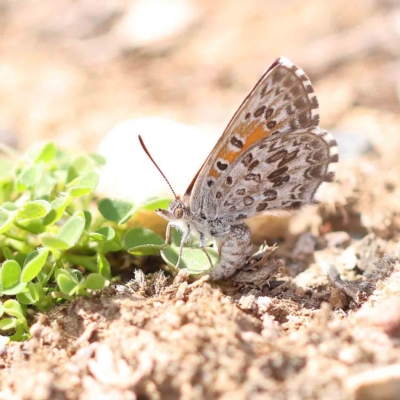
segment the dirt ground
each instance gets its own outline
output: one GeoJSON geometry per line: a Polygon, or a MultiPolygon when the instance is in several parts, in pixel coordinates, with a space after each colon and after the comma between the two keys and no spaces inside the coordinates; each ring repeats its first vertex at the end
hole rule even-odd
{"type": "Polygon", "coordinates": [[[195,124],[205,122],[222,127],[261,71],[280,55],[287,55],[311,76],[321,107],[321,126],[332,131],[339,141],[341,157],[336,181],[324,190],[320,204],[282,221],[285,234],[267,240],[271,248],[226,283],[209,283],[205,277],[194,282],[182,272],[174,277],[159,271],[162,266],[160,258],[135,259],[122,256],[112,261],[117,272],[124,263],[123,281],[90,299],[78,299],[42,315],[32,315],[32,340],[0,347],[0,399],[330,399],[398,399],[400,395],[400,60],[400,1],[363,1],[350,5],[348,1],[273,1],[233,2],[222,0],[214,2],[188,1],[194,11],[184,28],[168,37],[144,43],[132,40],[120,23],[130,11],[128,2],[46,1],[39,6],[31,0],[0,3],[0,139],[22,149],[37,140],[50,139],[65,147],[95,149],[101,136],[121,120],[149,114],[167,116],[195,124]]]}

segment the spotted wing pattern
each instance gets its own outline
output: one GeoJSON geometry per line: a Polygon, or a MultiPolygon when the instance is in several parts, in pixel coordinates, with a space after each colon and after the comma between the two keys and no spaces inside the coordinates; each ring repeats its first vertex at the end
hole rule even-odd
{"type": "Polygon", "coordinates": [[[232,162],[238,158],[253,144],[272,134],[278,134],[308,128],[312,126],[318,126],[319,120],[318,101],[310,81],[305,73],[286,58],[281,57],[270,66],[244,101],[230,122],[216,145],[201,169],[187,189],[186,195],[191,195],[190,208],[194,210],[200,210],[202,202],[211,187],[232,162]]]}
{"type": "Polygon", "coordinates": [[[312,203],[314,194],[320,184],[324,181],[331,182],[334,177],[334,172],[338,156],[336,142],[330,133],[318,127],[313,127],[307,129],[284,133],[277,135],[272,135],[249,147],[241,157],[233,162],[210,189],[209,194],[203,204],[204,209],[209,211],[207,217],[233,223],[250,217],[265,210],[282,209],[297,209],[306,204],[312,203]]]}
{"type": "Polygon", "coordinates": [[[188,189],[186,195],[190,195],[190,210],[211,219],[232,213],[230,218],[241,219],[260,211],[264,204],[268,203],[265,209],[284,207],[283,201],[292,200],[291,208],[300,203],[309,202],[319,184],[324,180],[331,180],[333,176],[329,164],[337,161],[337,152],[336,143],[332,136],[318,127],[319,119],[318,102],[310,81],[303,71],[285,58],[279,58],[264,74],[236,113],[200,171],[188,189]],[[315,165],[319,166],[318,178],[314,178],[307,188],[297,186],[309,167],[315,166],[314,176],[317,175],[315,165]],[[270,200],[276,190],[277,195],[288,194],[289,198],[270,200]],[[248,191],[242,195],[233,193],[232,186],[241,192],[241,188],[248,191]],[[273,190],[268,198],[260,195],[269,189],[273,190]],[[279,189],[275,183],[284,178],[289,180],[283,182],[279,189]],[[266,162],[268,156],[275,157],[277,161],[266,162]],[[244,187],[236,188],[239,180],[244,187]],[[319,157],[319,161],[312,161],[312,157],[319,157]],[[304,163],[308,156],[310,163],[304,163]],[[297,192],[302,189],[302,196],[297,192]],[[271,182],[276,178],[271,188],[271,182]]]}

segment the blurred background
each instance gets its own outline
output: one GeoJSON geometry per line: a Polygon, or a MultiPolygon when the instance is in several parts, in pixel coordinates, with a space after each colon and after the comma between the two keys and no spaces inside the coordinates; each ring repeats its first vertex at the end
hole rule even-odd
{"type": "Polygon", "coordinates": [[[108,163],[102,177],[100,191],[106,195],[128,198],[138,202],[155,195],[171,195],[166,184],[138,146],[137,134],[143,134],[150,150],[178,193],[182,193],[243,99],[269,65],[280,55],[288,57],[309,75],[320,102],[322,127],[333,132],[340,145],[340,159],[337,183],[322,198],[334,204],[330,210],[340,222],[333,228],[346,229],[351,226],[363,235],[372,230],[386,237],[393,237],[400,224],[398,176],[400,171],[400,0],[321,1],[317,0],[252,0],[246,1],[214,0],[0,0],[0,142],[24,150],[37,141],[52,140],[61,148],[101,152],[107,156],[108,163]]]}
{"type": "Polygon", "coordinates": [[[316,0],[259,0],[243,1],[211,0],[0,0],[0,140],[25,150],[33,141],[51,139],[65,147],[93,150],[112,127],[125,120],[145,116],[160,116],[199,126],[207,124],[219,135],[240,103],[264,70],[280,55],[284,55],[303,68],[312,80],[321,104],[321,127],[356,133],[373,124],[379,124],[381,118],[398,118],[400,107],[400,2],[395,0],[324,1],[316,0]]]}

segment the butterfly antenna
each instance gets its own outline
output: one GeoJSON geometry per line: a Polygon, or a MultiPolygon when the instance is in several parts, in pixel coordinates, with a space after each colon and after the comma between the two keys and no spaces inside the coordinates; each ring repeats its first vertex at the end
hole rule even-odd
{"type": "Polygon", "coordinates": [[[165,175],[157,164],[152,157],[149,152],[143,141],[143,140],[139,134],[138,139],[139,137],[139,141],[143,149],[149,158],[158,170],[164,179],[167,183],[173,194],[176,200],[177,197],[175,192],[165,175]]]}

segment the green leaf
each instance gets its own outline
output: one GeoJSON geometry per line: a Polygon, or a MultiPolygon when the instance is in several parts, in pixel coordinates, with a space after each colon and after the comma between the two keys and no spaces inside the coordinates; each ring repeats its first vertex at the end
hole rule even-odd
{"type": "MultiPolygon", "coordinates": [[[[185,247],[187,248],[183,248],[182,257],[179,265],[179,269],[187,269],[189,273],[195,275],[203,273],[210,270],[211,266],[209,261],[206,255],[202,249],[198,248],[189,248],[185,247]]],[[[170,248],[166,248],[161,251],[161,255],[165,262],[171,267],[175,267],[178,260],[179,247],[173,246],[168,247],[170,248]]],[[[213,264],[216,265],[218,258],[218,254],[215,250],[211,249],[206,249],[209,255],[213,264]]]]}
{"type": "Polygon", "coordinates": [[[12,172],[13,168],[13,166],[11,162],[3,158],[0,158],[0,177],[2,177],[7,174],[12,172]]]}
{"type": "Polygon", "coordinates": [[[147,201],[143,203],[138,206],[137,207],[132,204],[132,208],[119,220],[119,224],[122,224],[126,222],[140,209],[145,209],[151,211],[153,211],[160,208],[168,208],[168,206],[172,199],[166,198],[159,199],[157,198],[155,199],[147,200],[147,201]]]}
{"type": "MultiPolygon", "coordinates": [[[[7,243],[12,249],[18,251],[16,252],[28,253],[32,251],[32,246],[25,241],[21,240],[17,240],[12,238],[7,239],[7,243]]],[[[13,258],[16,259],[16,257],[13,258]]]]}
{"type": "Polygon", "coordinates": [[[8,211],[15,211],[19,209],[19,207],[14,203],[10,202],[6,202],[1,205],[1,209],[4,209],[8,211]]]}
{"type": "Polygon", "coordinates": [[[98,268],[96,260],[96,256],[80,255],[73,254],[68,252],[65,256],[66,260],[71,264],[83,267],[84,269],[89,271],[96,272],[98,271],[98,268]]]}
{"type": "Polygon", "coordinates": [[[7,160],[0,158],[0,183],[4,182],[4,181],[8,180],[11,175],[13,171],[12,167],[12,163],[7,160]]]}
{"type": "Polygon", "coordinates": [[[98,204],[98,208],[103,217],[108,220],[113,221],[118,221],[122,223],[121,221],[126,221],[132,215],[131,212],[135,210],[134,204],[130,202],[114,199],[107,198],[103,198],[98,204]]]}
{"type": "Polygon", "coordinates": [[[29,282],[35,278],[39,273],[42,269],[47,259],[49,252],[49,248],[42,248],[29,254],[26,259],[25,264],[23,268],[21,278],[22,282],[29,282]]]}
{"type": "Polygon", "coordinates": [[[57,184],[61,184],[60,183],[55,177],[48,173],[44,173],[40,183],[36,184],[34,188],[35,197],[37,198],[46,199],[52,198],[53,199],[58,192],[57,184]]]}
{"type": "Polygon", "coordinates": [[[81,236],[84,230],[85,222],[84,216],[82,212],[78,212],[68,221],[66,223],[60,230],[57,235],[57,238],[64,241],[66,243],[71,247],[75,245],[81,236]]]}
{"type": "Polygon", "coordinates": [[[16,319],[14,318],[4,318],[0,320],[0,330],[5,331],[12,329],[15,329],[17,325],[18,324],[16,319]]]}
{"type": "Polygon", "coordinates": [[[17,294],[16,297],[19,303],[26,305],[31,305],[36,303],[37,301],[30,295],[29,291],[25,292],[22,292],[17,294]]]}
{"type": "Polygon", "coordinates": [[[19,322],[16,327],[15,329],[15,333],[14,334],[10,336],[10,340],[15,341],[24,341],[30,338],[29,332],[29,328],[27,325],[26,320],[24,323],[20,323],[20,321],[17,322],[19,322]]]}
{"type": "Polygon", "coordinates": [[[92,215],[89,211],[85,210],[83,211],[85,220],[85,225],[84,230],[87,231],[89,230],[92,220],[92,215]]]}
{"type": "Polygon", "coordinates": [[[130,254],[143,256],[150,255],[155,255],[166,246],[163,238],[154,232],[146,228],[136,227],[128,230],[124,238],[124,244],[130,254]]]}
{"type": "Polygon", "coordinates": [[[68,186],[70,195],[74,197],[80,197],[92,192],[97,186],[99,181],[99,177],[97,173],[92,171],[85,175],[74,180],[68,186]]]}
{"type": "Polygon", "coordinates": [[[5,313],[18,319],[18,320],[25,321],[25,318],[24,313],[20,304],[16,300],[10,299],[3,303],[4,311],[5,313]]]}
{"type": "Polygon", "coordinates": [[[162,244],[164,245],[146,244],[148,245],[143,245],[135,246],[129,249],[128,252],[133,255],[139,256],[143,256],[156,255],[163,249],[169,245],[162,244]]]}
{"type": "Polygon", "coordinates": [[[44,200],[35,200],[33,201],[29,201],[25,203],[18,211],[17,218],[24,219],[36,219],[43,218],[51,209],[50,203],[44,200]]]}
{"type": "Polygon", "coordinates": [[[51,161],[55,158],[56,154],[56,148],[54,144],[55,143],[48,142],[50,143],[46,143],[38,153],[38,154],[35,159],[35,163],[42,161],[45,163],[47,163],[51,161]]]}
{"type": "Polygon", "coordinates": [[[21,268],[18,262],[14,260],[8,260],[3,263],[1,270],[1,288],[0,292],[2,295],[6,295],[10,296],[15,295],[21,292],[26,288],[26,284],[20,281],[21,273],[21,268]]]}
{"type": "Polygon", "coordinates": [[[7,210],[0,208],[0,234],[1,234],[7,231],[12,227],[15,216],[15,212],[11,212],[7,210]]]}
{"type": "Polygon", "coordinates": [[[13,259],[19,263],[19,265],[24,265],[27,255],[23,253],[19,252],[18,252],[11,258],[13,259]]]}
{"type": "Polygon", "coordinates": [[[40,283],[34,283],[30,282],[28,285],[29,293],[32,299],[34,299],[36,302],[40,300],[40,298],[43,294],[43,290],[40,283]]]}
{"type": "Polygon", "coordinates": [[[67,250],[70,246],[62,240],[44,233],[41,237],[42,243],[46,246],[53,249],[63,250],[67,250]]]}
{"type": "Polygon", "coordinates": [[[62,292],[66,294],[70,294],[75,288],[78,285],[79,281],[74,275],[66,270],[58,270],[56,273],[56,281],[61,291],[62,292]]]}
{"type": "Polygon", "coordinates": [[[16,187],[18,193],[21,193],[27,190],[27,186],[23,185],[20,181],[18,181],[16,187]]]}
{"type": "MultiPolygon", "coordinates": [[[[3,203],[2,207],[8,209],[6,205],[8,200],[14,197],[15,195],[15,184],[14,180],[11,180],[14,178],[7,178],[3,176],[0,175],[0,204],[3,203]]],[[[0,339],[1,341],[1,337],[0,335],[0,339]]]]}
{"type": "Polygon", "coordinates": [[[183,233],[179,230],[175,228],[172,228],[171,231],[171,243],[179,247],[181,243],[183,235],[183,233]]]}
{"type": "Polygon", "coordinates": [[[109,227],[102,227],[95,232],[91,232],[90,235],[93,238],[98,241],[110,241],[114,239],[115,235],[115,231],[113,228],[109,227]]]}
{"type": "Polygon", "coordinates": [[[20,282],[8,289],[0,290],[1,294],[3,295],[10,296],[14,296],[24,291],[26,287],[27,284],[23,282],[20,282]]]}
{"type": "Polygon", "coordinates": [[[137,212],[137,208],[136,207],[132,207],[131,211],[125,215],[126,216],[119,221],[118,220],[118,225],[122,225],[128,222],[133,215],[137,212]]]}
{"type": "Polygon", "coordinates": [[[106,163],[106,158],[101,155],[96,153],[92,153],[92,154],[88,155],[93,159],[97,166],[104,166],[106,163]]]}
{"type": "Polygon", "coordinates": [[[0,252],[1,250],[5,259],[14,259],[13,254],[9,247],[3,246],[4,247],[0,248],[0,252]]]}
{"type": "Polygon", "coordinates": [[[47,246],[62,250],[65,250],[72,247],[77,243],[83,232],[85,225],[85,221],[83,212],[78,212],[65,223],[61,228],[55,237],[48,235],[41,235],[42,242],[47,246]]]}
{"type": "Polygon", "coordinates": [[[20,303],[25,305],[29,305],[37,303],[40,299],[40,295],[41,291],[40,288],[40,284],[35,284],[31,282],[30,282],[24,292],[18,293],[16,297],[17,297],[17,299],[20,303]]]}
{"type": "Polygon", "coordinates": [[[43,163],[39,163],[27,167],[23,170],[19,176],[19,182],[23,185],[29,188],[34,186],[40,183],[41,180],[44,172],[44,165],[43,163]]]}
{"type": "Polygon", "coordinates": [[[148,210],[153,211],[157,209],[168,209],[169,203],[170,205],[171,199],[169,198],[162,198],[160,199],[152,199],[147,201],[142,204],[140,204],[138,208],[144,209],[148,210]]]}
{"type": "Polygon", "coordinates": [[[8,260],[3,263],[1,270],[1,283],[2,289],[8,289],[15,285],[19,283],[21,275],[21,268],[19,264],[15,261],[13,260],[8,260]]]}
{"type": "Polygon", "coordinates": [[[1,318],[4,313],[4,308],[2,302],[0,302],[0,316],[1,318]]]}
{"type": "Polygon", "coordinates": [[[149,229],[140,227],[136,227],[127,231],[127,232],[124,238],[124,246],[129,249],[139,246],[152,244],[155,245],[163,245],[165,241],[162,237],[157,234],[149,229]]]}
{"type": "Polygon", "coordinates": [[[114,240],[103,242],[101,248],[102,253],[107,254],[105,253],[111,252],[115,252],[121,250],[122,248],[120,236],[115,236],[114,240]]]}
{"type": "Polygon", "coordinates": [[[104,277],[109,280],[111,279],[111,268],[109,263],[107,259],[103,254],[99,253],[97,255],[98,272],[104,277]]]}
{"type": "Polygon", "coordinates": [[[69,195],[65,194],[55,199],[51,202],[51,206],[52,210],[47,214],[43,220],[43,224],[46,226],[52,224],[53,224],[59,220],[63,215],[66,209],[70,204],[72,199],[69,195]]]}
{"type": "Polygon", "coordinates": [[[85,281],[84,286],[85,288],[93,290],[99,290],[104,288],[108,286],[109,282],[105,277],[97,273],[93,273],[89,274],[85,281]]]}
{"type": "Polygon", "coordinates": [[[76,269],[69,269],[68,272],[69,272],[75,277],[78,282],[80,282],[83,278],[83,274],[80,270],[76,269]]]}
{"type": "Polygon", "coordinates": [[[14,224],[19,228],[26,231],[34,234],[38,234],[42,233],[46,231],[46,227],[43,225],[43,221],[41,220],[23,220],[17,221],[19,220],[14,220],[14,224]]]}
{"type": "Polygon", "coordinates": [[[90,157],[82,155],[77,157],[76,157],[71,164],[68,169],[68,173],[66,181],[68,183],[72,182],[75,179],[80,176],[84,175],[89,172],[93,169],[93,161],[90,157]]]}
{"type": "MultiPolygon", "coordinates": [[[[168,266],[175,269],[176,267],[177,262],[178,258],[178,250],[175,246],[171,245],[160,251],[160,254],[163,259],[168,266]]],[[[179,264],[179,268],[187,268],[186,264],[181,263],[179,264]]]]}

